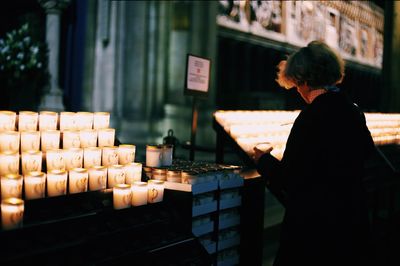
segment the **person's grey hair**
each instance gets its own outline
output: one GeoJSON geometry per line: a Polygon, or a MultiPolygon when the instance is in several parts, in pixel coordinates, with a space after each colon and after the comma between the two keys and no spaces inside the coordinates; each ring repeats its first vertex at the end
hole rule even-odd
{"type": "Polygon", "coordinates": [[[292,54],[285,60],[281,61],[278,65],[277,81],[279,85],[287,89],[305,84],[312,88],[318,88],[335,85],[341,82],[344,76],[345,63],[339,54],[324,43],[320,41],[312,41],[305,47],[292,54]]]}

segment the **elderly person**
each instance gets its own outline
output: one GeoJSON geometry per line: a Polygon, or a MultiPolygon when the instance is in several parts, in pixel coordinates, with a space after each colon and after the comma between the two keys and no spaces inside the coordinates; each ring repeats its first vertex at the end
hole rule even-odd
{"type": "Polygon", "coordinates": [[[279,189],[285,197],[286,209],[281,231],[280,246],[274,262],[274,266],[291,265],[317,265],[321,266],[332,265],[366,265],[367,261],[364,255],[368,253],[369,231],[369,220],[362,180],[365,160],[374,147],[373,141],[366,125],[365,118],[356,105],[352,103],[336,85],[340,83],[344,76],[344,63],[340,56],[325,44],[318,41],[313,41],[290,56],[278,65],[277,83],[288,89],[295,87],[301,96],[308,105],[299,115],[295,121],[287,141],[286,147],[281,162],[270,154],[272,148],[262,151],[254,147],[258,171],[274,189],[279,189]]]}

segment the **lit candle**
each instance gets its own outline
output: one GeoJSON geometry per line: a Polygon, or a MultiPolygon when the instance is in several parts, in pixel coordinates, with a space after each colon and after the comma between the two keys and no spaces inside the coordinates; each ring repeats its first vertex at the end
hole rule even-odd
{"type": "Polygon", "coordinates": [[[142,168],[142,164],[140,163],[129,163],[124,165],[126,175],[125,178],[125,183],[129,184],[133,184],[136,181],[141,181],[142,168]]]}
{"type": "Polygon", "coordinates": [[[30,151],[22,152],[21,160],[22,170],[22,174],[25,175],[29,173],[30,172],[40,172],[42,167],[42,152],[40,151],[32,151],[34,150],[30,151]]]}
{"type": "Polygon", "coordinates": [[[80,132],[76,130],[64,130],[62,134],[63,144],[63,149],[75,148],[79,148],[81,146],[80,137],[80,132]]]}
{"type": "Polygon", "coordinates": [[[54,149],[52,150],[48,150],[46,153],[46,163],[47,171],[56,170],[65,170],[66,168],[64,156],[64,153],[62,149],[54,149]]]}
{"type": "Polygon", "coordinates": [[[163,200],[164,186],[164,181],[158,180],[149,180],[148,183],[148,202],[151,203],[161,202],[163,200]]]}
{"type": "Polygon", "coordinates": [[[97,147],[90,147],[88,148],[84,148],[84,168],[88,169],[95,166],[101,166],[102,154],[102,149],[97,147]]]}
{"type": "Polygon", "coordinates": [[[110,113],[106,112],[96,112],[94,113],[93,124],[93,128],[96,129],[108,128],[110,123],[110,113]]]}
{"type": "Polygon", "coordinates": [[[21,133],[21,152],[27,151],[30,150],[36,150],[36,151],[40,149],[40,131],[24,131],[22,132],[21,133]]]}
{"type": "Polygon", "coordinates": [[[67,182],[67,172],[62,170],[52,170],[47,172],[47,195],[50,197],[64,195],[66,194],[67,182]]]}
{"type": "Polygon", "coordinates": [[[2,229],[4,230],[8,230],[22,227],[23,222],[24,206],[24,202],[22,199],[14,198],[9,198],[1,201],[1,211],[2,229]]]}
{"type": "Polygon", "coordinates": [[[20,133],[15,131],[2,131],[4,132],[0,132],[0,152],[11,151],[15,152],[19,152],[20,140],[20,133]]]}
{"type": "Polygon", "coordinates": [[[153,167],[158,167],[162,166],[162,162],[163,150],[161,146],[155,145],[146,145],[146,166],[153,167]]]}
{"type": "Polygon", "coordinates": [[[13,131],[15,130],[16,120],[16,113],[11,111],[0,111],[0,130],[5,131],[13,131]]]}
{"type": "Polygon", "coordinates": [[[112,188],[117,184],[124,184],[125,182],[125,170],[123,165],[112,165],[108,167],[108,188],[112,188]]]}
{"type": "Polygon", "coordinates": [[[58,113],[49,111],[41,111],[39,114],[39,129],[40,131],[45,130],[57,130],[58,117],[58,113]]]}
{"type": "Polygon", "coordinates": [[[104,129],[99,129],[98,132],[98,146],[101,147],[107,147],[114,146],[115,133],[115,129],[111,128],[108,128],[104,129]]]}
{"type": "Polygon", "coordinates": [[[103,147],[102,152],[102,165],[104,166],[108,166],[118,164],[118,147],[114,146],[110,147],[103,147]]]}
{"type": "Polygon", "coordinates": [[[97,139],[98,135],[97,130],[89,129],[84,129],[79,132],[80,139],[80,143],[82,148],[91,147],[96,147],[97,145],[97,139]]]}
{"type": "Polygon", "coordinates": [[[136,147],[135,145],[129,145],[125,144],[123,145],[119,145],[118,150],[119,164],[126,164],[134,162],[135,157],[136,147]]]}
{"type": "Polygon", "coordinates": [[[64,154],[65,168],[66,170],[70,170],[76,168],[82,168],[83,162],[83,149],[79,148],[72,148],[70,149],[64,150],[64,154]]]}
{"type": "Polygon", "coordinates": [[[21,175],[17,174],[7,174],[2,176],[1,177],[1,198],[4,199],[12,197],[18,198],[22,198],[22,191],[23,179],[21,175]]]}
{"type": "Polygon", "coordinates": [[[173,157],[173,145],[162,145],[162,150],[163,148],[162,155],[162,165],[165,166],[170,166],[172,165],[173,157]]]}
{"type": "Polygon", "coordinates": [[[21,111],[19,112],[18,121],[18,130],[21,131],[36,131],[38,127],[38,113],[29,111],[21,111]]]}
{"type": "Polygon", "coordinates": [[[72,194],[77,193],[86,192],[88,187],[88,170],[83,168],[76,168],[69,171],[69,193],[72,194]]]}
{"type": "Polygon", "coordinates": [[[107,185],[107,168],[103,166],[95,166],[89,169],[89,190],[92,191],[97,190],[106,189],[107,185]]]}
{"type": "Polygon", "coordinates": [[[44,153],[45,152],[50,149],[59,149],[60,139],[60,131],[56,130],[45,130],[41,132],[41,149],[44,153]]]}
{"type": "Polygon", "coordinates": [[[24,176],[24,183],[25,199],[28,200],[32,199],[45,198],[45,194],[46,174],[42,172],[30,172],[30,173],[24,176]]]}
{"type": "Polygon", "coordinates": [[[134,182],[132,185],[132,204],[133,206],[137,206],[146,205],[147,203],[148,198],[148,193],[147,182],[134,182]]]}
{"type": "Polygon", "coordinates": [[[0,154],[0,176],[2,176],[8,174],[18,174],[19,172],[19,153],[15,152],[3,152],[1,153],[0,154]]]}
{"type": "Polygon", "coordinates": [[[60,131],[69,130],[74,130],[76,129],[75,120],[75,113],[73,112],[61,112],[60,115],[60,131]]]}
{"type": "Polygon", "coordinates": [[[129,208],[131,205],[132,199],[132,195],[131,186],[128,184],[116,184],[116,185],[113,189],[113,203],[114,209],[120,209],[129,208]]]}
{"type": "Polygon", "coordinates": [[[93,113],[89,112],[77,112],[75,116],[75,119],[76,129],[80,130],[87,129],[92,129],[93,125],[93,113]]]}

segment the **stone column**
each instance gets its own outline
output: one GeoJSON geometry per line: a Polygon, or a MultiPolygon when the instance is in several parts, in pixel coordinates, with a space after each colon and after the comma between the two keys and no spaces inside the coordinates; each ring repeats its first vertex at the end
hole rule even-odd
{"type": "Polygon", "coordinates": [[[45,10],[47,15],[46,20],[46,40],[48,47],[49,51],[48,64],[48,68],[50,75],[50,88],[49,92],[44,95],[39,109],[44,110],[49,110],[60,111],[64,110],[63,99],[63,94],[59,86],[59,82],[58,75],[59,71],[60,27],[61,12],[70,2],[70,0],[37,0],[40,4],[45,10]]]}

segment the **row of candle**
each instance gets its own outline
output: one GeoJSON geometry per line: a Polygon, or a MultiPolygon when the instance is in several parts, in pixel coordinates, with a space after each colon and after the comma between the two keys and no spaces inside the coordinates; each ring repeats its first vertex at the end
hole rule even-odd
{"type": "Polygon", "coordinates": [[[20,132],[14,131],[4,131],[0,132],[0,152],[10,151],[17,152],[21,151],[22,152],[30,150],[41,150],[45,152],[50,149],[57,149],[61,146],[65,149],[72,148],[103,147],[114,146],[115,134],[115,129],[111,128],[107,128],[105,129],[87,129],[78,131],[76,130],[67,130],[63,132],[56,130],[30,131],[24,131],[20,132]]]}
{"type": "MultiPolygon", "coordinates": [[[[134,162],[135,159],[136,145],[123,144],[118,146],[105,147],[101,148],[97,147],[61,149],[48,150],[44,156],[42,151],[28,151],[22,153],[21,157],[22,175],[34,171],[42,171],[42,158],[44,158],[47,171],[54,170],[69,170],[75,168],[84,168],[88,169],[94,166],[98,166],[123,165],[134,162]]],[[[20,155],[16,152],[2,152],[0,155],[0,176],[7,174],[16,174],[20,173],[20,155]]]]}
{"type": "Polygon", "coordinates": [[[59,129],[60,131],[69,130],[97,129],[108,128],[110,123],[110,113],[106,112],[60,112],[60,113],[48,111],[41,111],[40,113],[29,111],[21,111],[18,113],[11,111],[0,111],[0,130],[7,131],[14,131],[16,128],[19,131],[36,131],[37,129],[42,130],[55,130],[59,129]]]}

